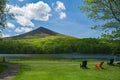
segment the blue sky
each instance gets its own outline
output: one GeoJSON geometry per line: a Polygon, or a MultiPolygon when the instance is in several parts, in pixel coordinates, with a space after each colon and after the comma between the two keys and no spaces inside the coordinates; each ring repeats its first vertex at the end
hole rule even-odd
{"type": "Polygon", "coordinates": [[[3,35],[4,37],[9,36],[13,36],[17,35],[22,34],[35,29],[41,26],[49,29],[59,33],[76,37],[81,38],[96,38],[100,35],[101,31],[96,30],[92,30],[91,27],[95,25],[96,23],[89,19],[87,17],[84,12],[83,14],[78,7],[84,5],[82,1],[83,0],[9,0],[9,3],[7,4],[7,8],[10,8],[10,13],[14,13],[15,15],[14,19],[12,20],[8,20],[8,28],[7,28],[3,31],[3,35]]]}

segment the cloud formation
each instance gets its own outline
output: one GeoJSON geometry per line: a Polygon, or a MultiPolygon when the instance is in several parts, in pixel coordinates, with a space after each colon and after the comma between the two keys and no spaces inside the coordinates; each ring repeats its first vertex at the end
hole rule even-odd
{"type": "Polygon", "coordinates": [[[66,10],[64,3],[63,3],[59,1],[56,2],[56,6],[55,11],[61,16],[58,18],[62,19],[66,18],[66,13],[62,11],[66,10]]]}
{"type": "Polygon", "coordinates": [[[10,37],[12,35],[6,34],[2,34],[2,37],[10,37]]]}
{"type": "Polygon", "coordinates": [[[56,4],[57,5],[55,9],[57,11],[65,10],[66,9],[64,5],[65,4],[59,1],[57,1],[56,4]]]}
{"type": "Polygon", "coordinates": [[[36,3],[32,3],[26,4],[26,5],[22,7],[10,5],[8,5],[6,6],[10,8],[10,13],[13,13],[15,16],[15,18],[20,25],[25,26],[29,26],[33,27],[34,26],[34,22],[33,24],[32,20],[44,21],[48,21],[50,16],[53,16],[50,14],[51,10],[51,9],[48,4],[43,2],[44,1],[40,1],[36,3]]]}
{"type": "Polygon", "coordinates": [[[15,25],[9,22],[7,22],[8,29],[9,28],[15,28],[15,25]]]}
{"type": "Polygon", "coordinates": [[[28,32],[32,30],[32,28],[24,27],[19,27],[15,29],[15,32],[19,33],[24,32],[28,32]]]}
{"type": "Polygon", "coordinates": [[[19,0],[17,1],[23,2],[25,0],[19,0]]]}
{"type": "Polygon", "coordinates": [[[58,13],[60,14],[60,19],[62,19],[66,18],[66,14],[67,13],[63,12],[58,13]]]}

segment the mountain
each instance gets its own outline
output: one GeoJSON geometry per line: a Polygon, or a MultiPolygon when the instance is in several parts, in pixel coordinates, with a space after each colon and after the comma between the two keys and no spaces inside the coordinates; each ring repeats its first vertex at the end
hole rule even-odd
{"type": "Polygon", "coordinates": [[[42,38],[47,36],[51,36],[62,35],[62,34],[55,32],[49,29],[42,27],[40,27],[32,31],[16,36],[11,37],[14,38],[42,38]]]}

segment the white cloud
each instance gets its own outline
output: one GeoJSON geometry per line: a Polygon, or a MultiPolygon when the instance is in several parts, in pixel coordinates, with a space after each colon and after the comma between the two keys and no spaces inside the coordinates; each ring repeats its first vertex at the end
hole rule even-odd
{"type": "Polygon", "coordinates": [[[61,12],[60,15],[60,19],[64,19],[66,17],[66,13],[65,12],[61,12]]]}
{"type": "Polygon", "coordinates": [[[8,28],[15,28],[15,25],[9,22],[7,24],[8,28]]]}
{"type": "Polygon", "coordinates": [[[34,22],[33,24],[32,20],[44,21],[48,21],[50,16],[53,16],[50,14],[51,10],[51,9],[48,4],[43,2],[44,1],[40,1],[36,3],[32,3],[26,4],[26,5],[22,7],[10,5],[8,5],[6,6],[12,8],[10,9],[10,13],[13,13],[15,16],[15,20],[16,18],[17,22],[23,26],[34,26],[34,22]]]}
{"type": "Polygon", "coordinates": [[[66,9],[64,5],[65,4],[59,1],[57,1],[56,4],[57,5],[55,9],[57,11],[65,10],[66,9]]]}
{"type": "Polygon", "coordinates": [[[10,37],[12,35],[6,34],[2,34],[2,37],[10,37]]]}
{"type": "Polygon", "coordinates": [[[55,4],[56,3],[52,3],[51,6],[53,7],[55,4]]]}
{"type": "Polygon", "coordinates": [[[32,30],[32,28],[24,27],[19,27],[21,28],[17,28],[16,27],[15,32],[19,33],[22,32],[28,32],[32,30]]]}
{"type": "Polygon", "coordinates": [[[22,16],[16,16],[14,17],[18,20],[16,21],[23,26],[34,26],[34,23],[29,19],[22,16]]]}
{"type": "Polygon", "coordinates": [[[23,2],[25,0],[19,0],[17,1],[23,2]]]}
{"type": "Polygon", "coordinates": [[[58,18],[62,19],[66,18],[66,13],[62,11],[65,10],[66,10],[64,3],[63,3],[59,1],[57,1],[56,4],[57,5],[55,9],[55,10],[59,15],[60,17],[58,18]]]}

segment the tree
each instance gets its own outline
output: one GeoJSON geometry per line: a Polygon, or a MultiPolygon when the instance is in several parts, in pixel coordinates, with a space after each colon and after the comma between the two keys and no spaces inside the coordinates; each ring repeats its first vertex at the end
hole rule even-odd
{"type": "Polygon", "coordinates": [[[5,12],[6,4],[6,0],[0,0],[0,29],[2,29],[6,27],[6,10],[5,12]]]}
{"type": "Polygon", "coordinates": [[[84,6],[80,7],[81,11],[85,12],[89,18],[95,21],[104,21],[100,23],[103,23],[99,25],[95,25],[94,27],[91,28],[94,29],[101,29],[105,31],[105,35],[104,33],[100,36],[103,37],[108,37],[112,39],[116,39],[120,40],[120,0],[83,0],[85,4],[84,6]]]}
{"type": "Polygon", "coordinates": [[[102,33],[101,38],[103,39],[114,40],[112,39],[116,40],[120,40],[120,29],[116,29],[116,30],[111,32],[111,34],[106,32],[106,34],[102,33]]]}
{"type": "Polygon", "coordinates": [[[2,30],[7,27],[7,20],[12,18],[13,16],[14,18],[14,15],[8,11],[11,9],[6,7],[6,3],[9,1],[5,0],[0,0],[0,36],[2,36],[2,30]]]}

